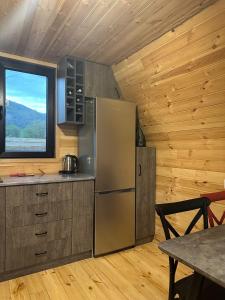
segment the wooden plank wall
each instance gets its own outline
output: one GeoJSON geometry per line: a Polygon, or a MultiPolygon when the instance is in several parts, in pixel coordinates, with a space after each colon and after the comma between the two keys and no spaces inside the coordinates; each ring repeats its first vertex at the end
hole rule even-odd
{"type": "MultiPolygon", "coordinates": [[[[57,172],[61,169],[62,161],[62,157],[66,154],[70,153],[71,154],[77,154],[77,138],[76,129],[73,127],[63,126],[59,126],[61,127],[56,126],[56,147],[55,149],[56,153],[56,157],[51,159],[0,159],[0,176],[11,174],[9,173],[22,172],[40,174],[40,169],[47,173],[53,173],[57,172]]],[[[13,55],[8,54],[0,52],[0,56],[2,56],[29,62],[44,65],[57,68],[57,65],[35,60],[13,55]]]]}
{"type": "MultiPolygon", "coordinates": [[[[218,191],[223,189],[223,182],[225,178],[225,16],[225,0],[220,0],[172,31],[167,33],[138,52],[113,67],[115,77],[120,87],[124,98],[137,103],[141,122],[149,146],[154,145],[157,150],[157,202],[168,202],[198,197],[201,193],[218,191]]],[[[175,217],[173,221],[184,228],[184,215],[175,217]]],[[[224,206],[220,204],[215,208],[219,213],[223,210],[224,206]]]]}

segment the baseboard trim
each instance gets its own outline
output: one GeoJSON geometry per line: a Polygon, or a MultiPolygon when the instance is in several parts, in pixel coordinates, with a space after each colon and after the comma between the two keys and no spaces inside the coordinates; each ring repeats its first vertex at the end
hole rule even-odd
{"type": "Polygon", "coordinates": [[[39,265],[37,265],[21,269],[13,271],[7,272],[0,274],[0,282],[26,275],[38,272],[52,268],[75,262],[84,259],[91,258],[92,256],[92,251],[88,251],[80,254],[67,257],[49,262],[39,265]]]}
{"type": "Polygon", "coordinates": [[[136,246],[139,245],[147,243],[152,242],[153,238],[154,240],[154,235],[144,238],[136,240],[136,246]]]}

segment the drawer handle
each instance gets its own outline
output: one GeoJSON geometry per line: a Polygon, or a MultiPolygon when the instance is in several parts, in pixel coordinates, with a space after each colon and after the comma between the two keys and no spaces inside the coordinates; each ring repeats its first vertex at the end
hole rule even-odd
{"type": "Polygon", "coordinates": [[[36,193],[36,197],[37,196],[43,197],[48,195],[48,192],[42,192],[40,193],[36,193]]]}
{"type": "Polygon", "coordinates": [[[35,256],[42,256],[47,254],[47,251],[42,252],[36,253],[35,252],[35,256]]]}
{"type": "Polygon", "coordinates": [[[45,236],[49,233],[46,231],[45,232],[37,233],[34,234],[37,236],[45,236]]]}
{"type": "Polygon", "coordinates": [[[138,176],[141,176],[142,174],[142,167],[140,163],[139,165],[138,168],[139,166],[138,171],[138,176]]]}
{"type": "Polygon", "coordinates": [[[41,213],[36,213],[35,216],[39,217],[43,217],[49,214],[47,213],[49,212],[45,212],[41,213]]]}

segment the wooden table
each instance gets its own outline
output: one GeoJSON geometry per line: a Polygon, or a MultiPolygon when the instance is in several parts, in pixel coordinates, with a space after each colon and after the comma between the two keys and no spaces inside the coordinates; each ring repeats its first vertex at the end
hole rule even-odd
{"type": "Polygon", "coordinates": [[[198,273],[210,279],[225,288],[225,225],[221,225],[216,227],[201,231],[181,237],[165,241],[160,243],[159,246],[160,250],[179,261],[188,266],[198,273]]]}

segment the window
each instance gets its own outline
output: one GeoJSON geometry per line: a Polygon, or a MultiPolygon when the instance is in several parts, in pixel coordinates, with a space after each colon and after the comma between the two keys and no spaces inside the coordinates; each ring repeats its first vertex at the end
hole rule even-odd
{"type": "Polygon", "coordinates": [[[0,58],[0,158],[7,158],[54,157],[54,132],[55,122],[54,113],[55,75],[54,69],[33,64],[2,58],[0,58]]]}

